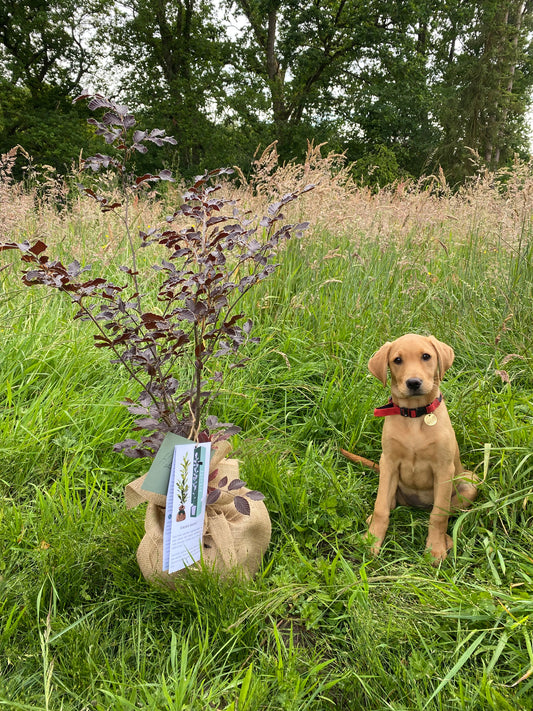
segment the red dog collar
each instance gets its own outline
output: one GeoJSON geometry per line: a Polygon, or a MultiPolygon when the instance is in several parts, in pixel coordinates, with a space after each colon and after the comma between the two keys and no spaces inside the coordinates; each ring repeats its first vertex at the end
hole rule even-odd
{"type": "Polygon", "coordinates": [[[374,409],[374,416],[379,417],[394,415],[400,415],[404,417],[417,418],[432,412],[438,408],[442,401],[442,394],[440,394],[433,402],[426,406],[422,406],[417,408],[405,408],[394,404],[391,397],[389,399],[389,403],[382,407],[374,409]]]}

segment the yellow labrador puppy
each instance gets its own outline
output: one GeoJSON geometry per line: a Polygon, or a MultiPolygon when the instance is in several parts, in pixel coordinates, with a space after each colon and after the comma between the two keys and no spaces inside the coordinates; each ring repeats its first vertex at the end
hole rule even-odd
{"type": "Polygon", "coordinates": [[[462,468],[456,437],[439,386],[440,380],[453,362],[454,353],[451,347],[431,336],[427,337],[407,333],[393,342],[386,342],[368,362],[369,371],[386,386],[388,370],[391,375],[391,397],[387,405],[375,410],[375,415],[384,417],[382,440],[382,453],[379,464],[379,486],[373,514],[369,518],[369,535],[374,555],[378,553],[388,528],[390,511],[398,504],[431,509],[426,547],[430,551],[435,565],[445,559],[453,543],[447,532],[449,513],[468,507],[477,495],[476,476],[462,468]]]}

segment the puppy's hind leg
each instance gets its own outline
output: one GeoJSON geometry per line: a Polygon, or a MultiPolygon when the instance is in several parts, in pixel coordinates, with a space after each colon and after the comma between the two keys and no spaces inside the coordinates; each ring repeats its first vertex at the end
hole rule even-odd
{"type": "Polygon", "coordinates": [[[452,512],[462,511],[468,508],[477,497],[478,491],[476,484],[480,482],[479,476],[469,471],[464,471],[454,477],[453,484],[453,493],[451,499],[451,508],[452,512]]]}

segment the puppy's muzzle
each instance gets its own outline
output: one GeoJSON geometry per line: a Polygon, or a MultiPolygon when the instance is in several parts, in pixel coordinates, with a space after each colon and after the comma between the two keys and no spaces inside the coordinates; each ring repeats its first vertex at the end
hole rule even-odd
{"type": "Polygon", "coordinates": [[[417,393],[419,392],[421,388],[423,383],[422,379],[418,378],[410,378],[406,380],[406,385],[409,391],[414,392],[412,393],[417,393]]]}

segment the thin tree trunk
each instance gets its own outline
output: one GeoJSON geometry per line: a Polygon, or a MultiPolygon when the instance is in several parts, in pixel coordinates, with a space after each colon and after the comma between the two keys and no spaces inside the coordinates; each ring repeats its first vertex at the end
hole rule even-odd
{"type": "MultiPolygon", "coordinates": [[[[526,0],[522,0],[517,11],[515,30],[512,42],[512,63],[509,69],[508,81],[506,88],[506,98],[505,103],[500,120],[500,124],[498,128],[498,142],[495,148],[493,160],[496,166],[499,164],[501,151],[501,141],[503,134],[509,111],[510,96],[513,89],[515,75],[518,58],[518,47],[519,37],[526,6],[526,0]]],[[[509,18],[509,12],[507,12],[507,22],[509,18]]]]}

